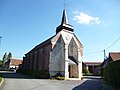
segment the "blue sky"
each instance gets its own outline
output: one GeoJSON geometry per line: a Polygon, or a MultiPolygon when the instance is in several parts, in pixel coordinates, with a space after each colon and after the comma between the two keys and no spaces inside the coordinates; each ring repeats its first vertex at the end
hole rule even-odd
{"type": "MultiPolygon", "coordinates": [[[[60,24],[62,15],[63,7],[64,9],[64,3],[63,5],[64,0],[0,0],[0,36],[2,36],[0,48],[0,58],[2,58],[5,52],[10,53],[8,52],[12,52],[13,56],[13,58],[18,58],[22,59],[25,53],[26,53],[34,47],[40,43],[44,41],[55,34],[56,27],[60,24]]],[[[103,61],[104,55],[102,50],[106,49],[106,54],[108,54],[108,52],[120,52],[120,40],[119,40],[113,45],[112,45],[120,36],[120,5],[120,0],[66,0],[66,7],[69,24],[73,25],[74,29],[74,32],[83,45],[84,46],[84,50],[83,61],[103,61]],[[107,47],[112,46],[109,48],[107,47]]]]}

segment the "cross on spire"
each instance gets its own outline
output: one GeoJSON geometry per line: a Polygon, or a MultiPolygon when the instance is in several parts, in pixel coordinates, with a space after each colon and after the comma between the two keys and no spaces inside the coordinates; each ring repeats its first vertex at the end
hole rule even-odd
{"type": "Polygon", "coordinates": [[[64,0],[64,9],[66,9],[66,0],[64,0]]]}
{"type": "Polygon", "coordinates": [[[73,32],[74,31],[73,26],[68,23],[68,20],[66,10],[66,0],[64,0],[64,8],[62,18],[61,24],[56,28],[56,34],[61,31],[64,30],[70,31],[73,32]]]}

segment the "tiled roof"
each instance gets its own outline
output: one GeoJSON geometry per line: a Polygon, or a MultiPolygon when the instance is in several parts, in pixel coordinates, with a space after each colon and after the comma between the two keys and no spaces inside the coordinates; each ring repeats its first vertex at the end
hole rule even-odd
{"type": "Polygon", "coordinates": [[[111,52],[110,51],[109,56],[111,56],[111,57],[113,61],[120,60],[120,52],[111,52]]]}
{"type": "Polygon", "coordinates": [[[10,60],[10,64],[13,65],[18,65],[22,64],[23,61],[19,59],[13,59],[11,58],[10,60]]]}

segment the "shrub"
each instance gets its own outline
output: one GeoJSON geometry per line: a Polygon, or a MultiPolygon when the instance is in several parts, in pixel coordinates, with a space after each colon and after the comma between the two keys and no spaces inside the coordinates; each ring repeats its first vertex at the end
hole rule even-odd
{"type": "Polygon", "coordinates": [[[83,73],[85,74],[89,74],[91,72],[87,69],[89,68],[87,66],[83,68],[83,73]]]}
{"type": "Polygon", "coordinates": [[[61,80],[65,80],[65,78],[62,74],[61,76],[61,73],[57,73],[56,75],[52,77],[52,79],[61,80]]]}
{"type": "Polygon", "coordinates": [[[120,89],[120,60],[116,61],[114,61],[109,63],[104,69],[103,76],[104,74],[104,79],[105,83],[114,87],[119,87],[120,89]]]}
{"type": "Polygon", "coordinates": [[[104,85],[103,90],[120,90],[119,88],[109,85],[104,85]]]}

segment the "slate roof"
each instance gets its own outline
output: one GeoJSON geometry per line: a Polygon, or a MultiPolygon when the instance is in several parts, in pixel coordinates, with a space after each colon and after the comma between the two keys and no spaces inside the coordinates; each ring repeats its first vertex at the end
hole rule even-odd
{"type": "Polygon", "coordinates": [[[61,24],[66,23],[64,24],[68,24],[68,20],[65,8],[63,11],[63,14],[61,24]]]}
{"type": "Polygon", "coordinates": [[[53,36],[46,40],[36,46],[31,50],[27,53],[25,55],[33,51],[38,49],[39,48],[48,44],[51,43],[51,39],[56,35],[53,36]]]}
{"type": "Polygon", "coordinates": [[[72,25],[68,24],[68,20],[65,8],[63,11],[63,13],[62,20],[60,25],[56,28],[56,33],[60,32],[62,29],[67,29],[65,30],[72,31],[73,33],[74,30],[72,25]]]}

